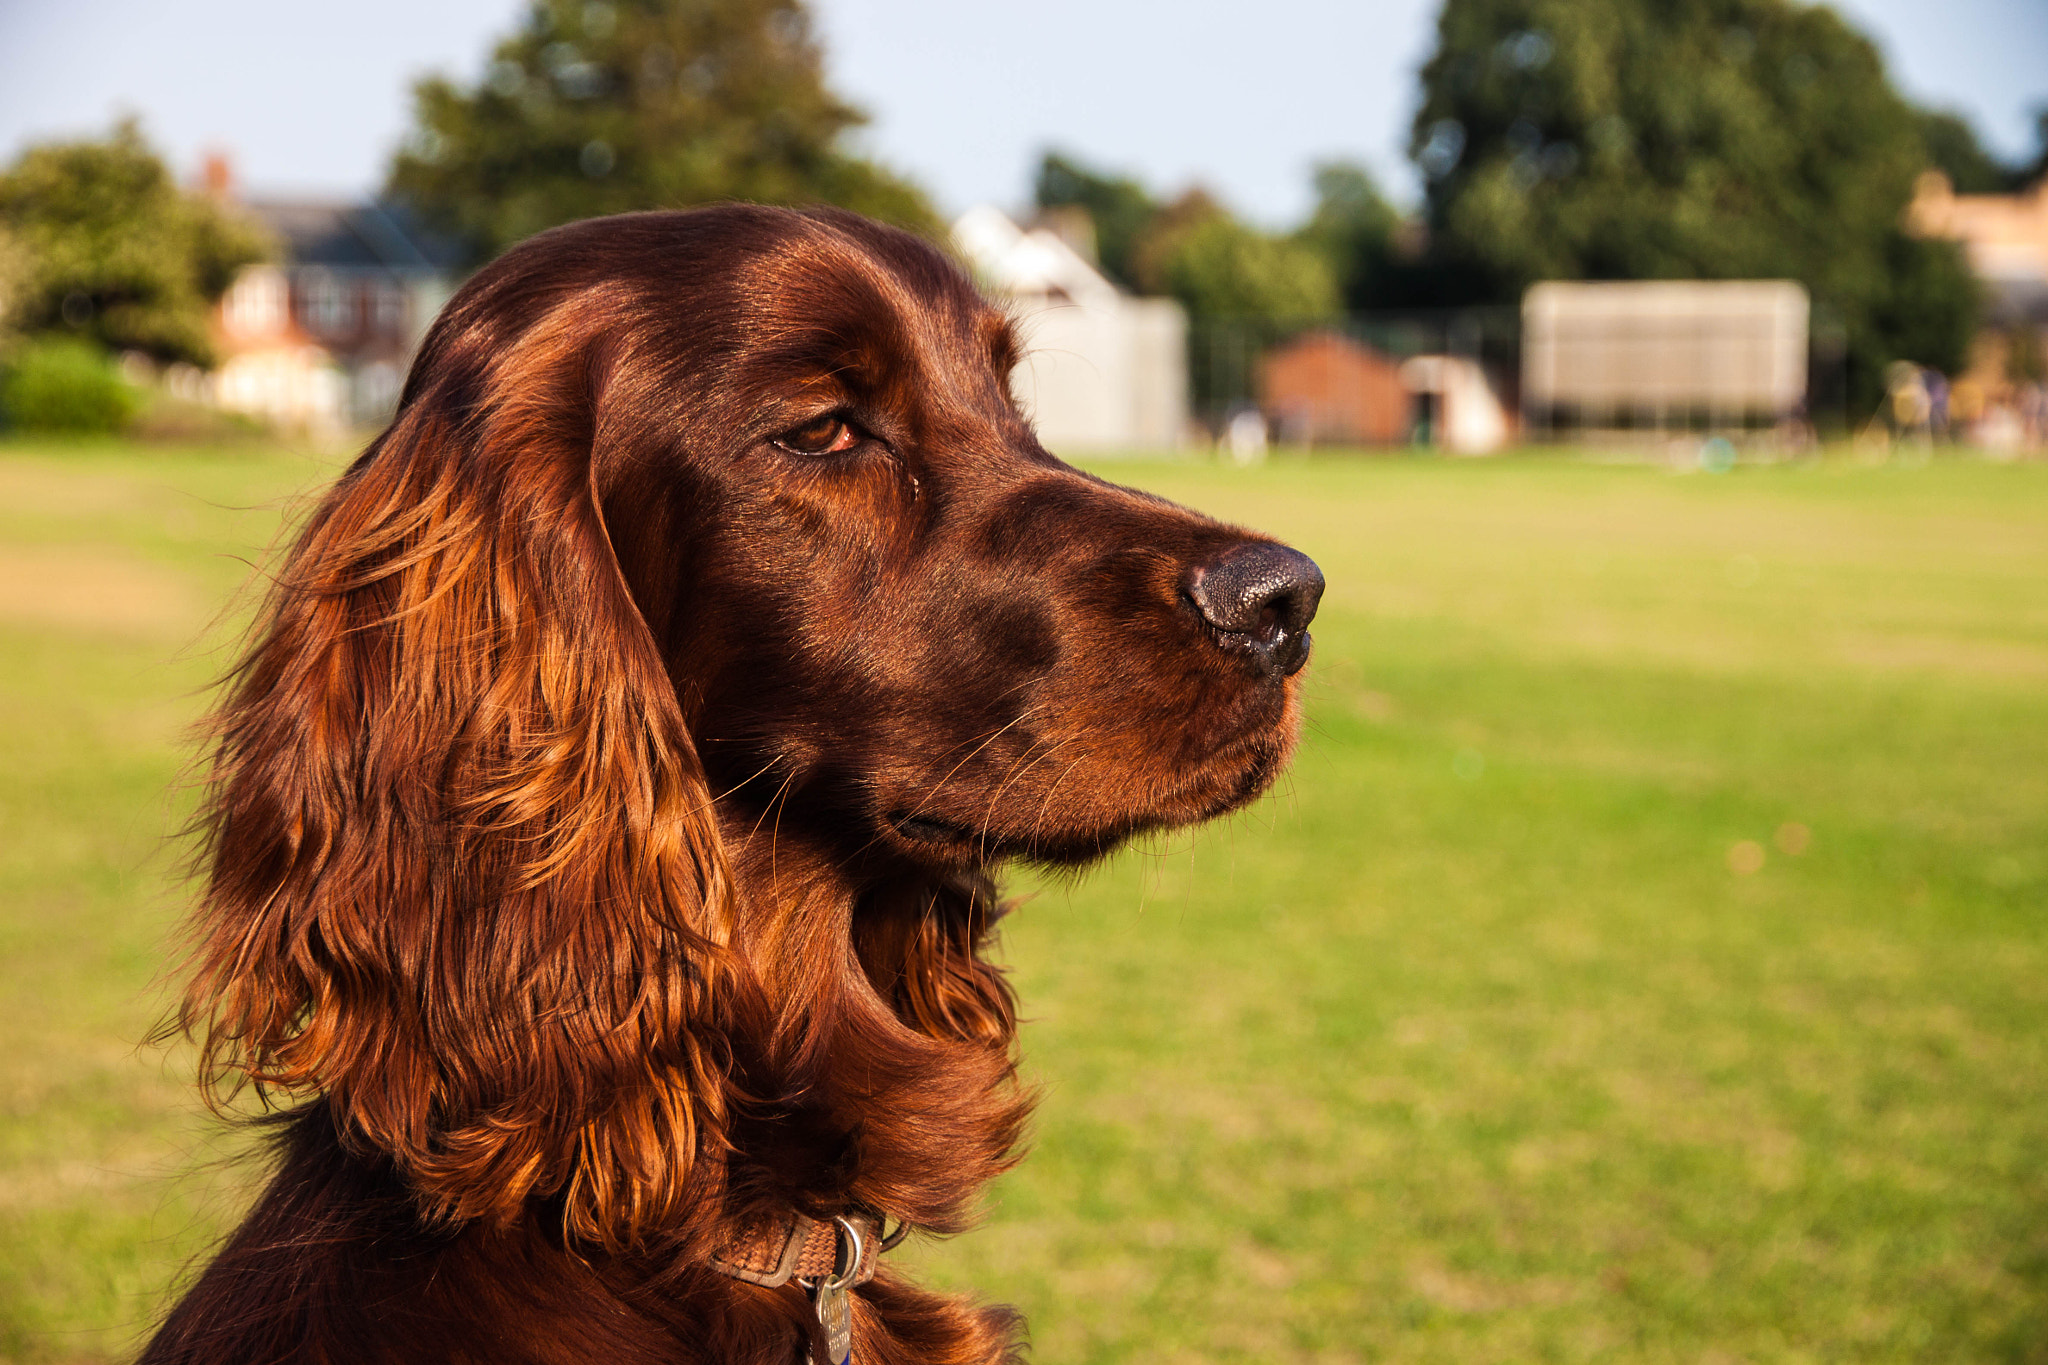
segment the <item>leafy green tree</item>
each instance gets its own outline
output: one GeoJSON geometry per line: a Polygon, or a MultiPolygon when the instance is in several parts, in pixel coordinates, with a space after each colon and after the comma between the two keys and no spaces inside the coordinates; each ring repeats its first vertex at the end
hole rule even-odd
{"type": "Polygon", "coordinates": [[[113,360],[102,348],[79,336],[47,335],[32,339],[12,352],[0,370],[0,420],[7,426],[27,431],[114,432],[128,424],[142,407],[142,395],[124,380],[113,360]]]}
{"type": "Polygon", "coordinates": [[[1171,295],[1189,315],[1189,375],[1193,399],[1200,407],[1211,410],[1251,392],[1255,355],[1300,323],[1334,318],[1342,308],[1336,274],[1323,251],[1293,238],[1264,233],[1238,220],[1206,193],[1195,188],[1157,211],[1144,225],[1132,250],[1131,269],[1141,293],[1171,295]]]}
{"type": "Polygon", "coordinates": [[[0,221],[0,349],[5,347],[15,329],[17,305],[31,278],[31,268],[26,248],[4,221],[0,221]]]}
{"type": "Polygon", "coordinates": [[[259,230],[206,198],[181,192],[133,120],[123,120],[105,140],[42,144],[28,149],[0,178],[0,255],[6,256],[7,323],[20,332],[70,335],[110,349],[143,351],[161,360],[210,364],[214,358],[208,312],[242,266],[264,258],[269,244],[259,230]]]}
{"type": "Polygon", "coordinates": [[[1136,250],[1134,264],[1140,285],[1148,292],[1171,295],[1182,303],[1192,320],[1318,320],[1335,316],[1342,308],[1336,277],[1327,258],[1314,248],[1291,238],[1264,233],[1238,220],[1203,191],[1192,190],[1163,210],[1148,224],[1136,250]]]}
{"type": "Polygon", "coordinates": [[[2023,173],[2000,162],[1983,147],[1974,129],[1962,115],[1950,111],[1920,110],[1916,116],[1928,163],[1945,174],[1958,193],[1971,194],[2001,193],[2017,188],[2023,173]]]}
{"type": "Polygon", "coordinates": [[[2015,189],[2024,188],[2048,176],[2048,102],[2037,106],[2033,109],[2035,149],[2032,157],[2008,169],[2009,184],[2015,189]]]}
{"type": "Polygon", "coordinates": [[[1902,357],[1950,369],[1960,366],[1978,304],[1954,245],[1906,239],[1901,219],[1927,155],[1916,111],[1890,87],[1877,50],[1828,8],[1776,0],[1446,0],[1439,18],[1437,50],[1426,65],[1410,150],[1426,176],[1432,267],[1447,296],[1507,302],[1539,278],[1789,277],[1801,280],[1847,332],[1853,389],[1860,402],[1875,395],[1884,363],[1902,357]]]}
{"type": "Polygon", "coordinates": [[[2018,168],[2015,181],[2021,185],[2029,185],[2048,176],[2048,103],[2034,108],[2034,125],[2035,153],[2032,159],[2018,168]]]}
{"type": "Polygon", "coordinates": [[[2015,383],[2040,382],[2048,377],[2048,356],[2044,356],[2039,328],[2019,324],[2005,331],[2006,351],[2005,369],[2007,377],[2015,383]]]}
{"type": "Polygon", "coordinates": [[[1142,236],[1160,211],[1160,205],[1139,181],[1098,172],[1063,152],[1045,151],[1035,181],[1035,200],[1039,209],[1078,208],[1086,211],[1094,229],[1098,263],[1109,277],[1129,290],[1139,288],[1135,257],[1142,236]]]}
{"type": "MultiPolygon", "coordinates": [[[[1274,236],[1242,223],[1206,192],[1196,189],[1163,206],[1138,180],[1102,173],[1066,153],[1044,153],[1034,188],[1039,209],[1085,209],[1094,228],[1098,261],[1105,273],[1128,290],[1176,297],[1196,322],[1214,319],[1320,319],[1336,313],[1341,305],[1333,256],[1322,241],[1274,236]]],[[[1333,217],[1326,227],[1340,236],[1345,226],[1333,217]]]]}
{"type": "Polygon", "coordinates": [[[390,169],[386,191],[418,208],[431,225],[457,236],[479,262],[539,230],[585,216],[728,200],[837,204],[934,235],[938,220],[918,189],[842,148],[841,138],[865,116],[826,88],[807,10],[791,0],[533,0],[522,27],[496,45],[488,72],[473,89],[434,75],[415,85],[415,128],[390,169]]]}
{"type": "Polygon", "coordinates": [[[1398,248],[1401,218],[1367,170],[1352,163],[1335,162],[1318,165],[1313,173],[1317,204],[1309,220],[1296,234],[1296,240],[1321,254],[1333,270],[1345,307],[1362,311],[1403,301],[1397,279],[1405,266],[1398,248]]]}

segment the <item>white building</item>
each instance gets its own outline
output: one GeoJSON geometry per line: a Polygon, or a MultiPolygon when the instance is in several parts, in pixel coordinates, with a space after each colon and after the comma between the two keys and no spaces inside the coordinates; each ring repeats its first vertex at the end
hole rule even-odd
{"type": "Polygon", "coordinates": [[[1134,297],[1123,292],[1055,233],[1045,229],[1023,230],[997,209],[985,206],[969,210],[953,226],[953,241],[984,289],[1008,300],[1028,352],[1012,378],[1018,398],[1033,419],[1042,441],[1052,450],[1167,449],[1180,445],[1188,418],[1185,313],[1173,300],[1134,297]]]}
{"type": "Polygon", "coordinates": [[[1623,417],[1686,420],[1698,412],[1714,421],[1779,420],[1795,414],[1806,397],[1809,303],[1804,287],[1785,280],[1733,281],[1667,280],[1623,282],[1544,282],[1531,287],[1523,301],[1522,409],[1538,424],[1604,425],[1623,417]]]}
{"type": "Polygon", "coordinates": [[[1514,434],[1513,420],[1482,366],[1472,358],[1445,354],[1414,355],[1400,365],[1399,378],[1404,388],[1416,397],[1427,442],[1455,455],[1481,455],[1499,452],[1514,434]]]}

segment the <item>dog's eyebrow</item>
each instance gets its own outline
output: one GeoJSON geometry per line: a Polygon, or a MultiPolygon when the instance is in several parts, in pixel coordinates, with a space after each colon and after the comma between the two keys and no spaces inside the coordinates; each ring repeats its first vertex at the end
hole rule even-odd
{"type": "Polygon", "coordinates": [[[958,361],[963,354],[995,364],[999,379],[1006,379],[1018,350],[1007,320],[975,299],[962,279],[919,258],[903,259],[880,251],[834,222],[808,219],[803,233],[786,250],[762,258],[760,284],[749,292],[763,298],[810,295],[817,312],[798,320],[764,314],[757,319],[766,335],[782,334],[768,345],[769,354],[814,365],[813,374],[839,381],[878,385],[902,382],[911,370],[923,404],[958,411],[976,411],[984,401],[987,375],[976,366],[964,372],[958,361]],[[838,281],[839,288],[820,298],[819,279],[838,281]]]}

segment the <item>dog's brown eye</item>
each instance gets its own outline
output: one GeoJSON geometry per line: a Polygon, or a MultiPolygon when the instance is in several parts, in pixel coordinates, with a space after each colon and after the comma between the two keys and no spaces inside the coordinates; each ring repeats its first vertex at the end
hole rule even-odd
{"type": "Polygon", "coordinates": [[[794,453],[809,455],[821,455],[837,453],[850,449],[858,442],[859,436],[849,423],[836,414],[827,414],[775,438],[775,444],[794,453]]]}

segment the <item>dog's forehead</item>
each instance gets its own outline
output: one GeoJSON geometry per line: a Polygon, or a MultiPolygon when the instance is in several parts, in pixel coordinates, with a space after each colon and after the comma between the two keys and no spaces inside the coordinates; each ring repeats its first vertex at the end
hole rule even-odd
{"type": "Polygon", "coordinates": [[[749,350],[764,375],[807,378],[852,389],[873,390],[908,384],[927,392],[965,387],[978,392],[990,378],[1004,376],[1017,351],[1009,320],[983,298],[963,273],[931,246],[900,232],[856,236],[826,222],[748,263],[736,279],[749,350]]]}

